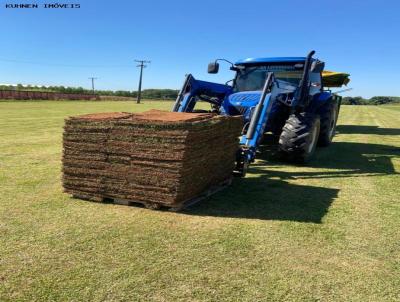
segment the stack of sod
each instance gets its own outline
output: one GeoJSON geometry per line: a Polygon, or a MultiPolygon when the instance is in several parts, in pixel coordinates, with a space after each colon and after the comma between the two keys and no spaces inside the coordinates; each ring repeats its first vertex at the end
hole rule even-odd
{"type": "Polygon", "coordinates": [[[100,201],[106,198],[119,199],[175,207],[196,196],[208,188],[230,178],[235,162],[235,158],[238,147],[238,138],[242,125],[241,117],[218,116],[211,114],[180,113],[152,110],[141,114],[117,113],[95,114],[67,118],[64,129],[63,182],[65,192],[81,198],[100,201]]]}

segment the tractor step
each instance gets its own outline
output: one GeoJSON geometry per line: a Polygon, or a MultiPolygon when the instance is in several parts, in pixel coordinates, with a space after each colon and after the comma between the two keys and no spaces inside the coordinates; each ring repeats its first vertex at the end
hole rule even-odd
{"type": "Polygon", "coordinates": [[[71,198],[79,199],[96,202],[107,203],[112,203],[117,205],[138,206],[143,206],[148,209],[155,210],[166,209],[173,212],[177,212],[183,210],[200,202],[201,201],[206,199],[229,186],[232,182],[232,176],[216,185],[214,185],[208,188],[203,192],[196,196],[176,205],[169,205],[159,202],[142,202],[144,201],[117,198],[106,196],[96,196],[77,194],[73,194],[71,198]]]}

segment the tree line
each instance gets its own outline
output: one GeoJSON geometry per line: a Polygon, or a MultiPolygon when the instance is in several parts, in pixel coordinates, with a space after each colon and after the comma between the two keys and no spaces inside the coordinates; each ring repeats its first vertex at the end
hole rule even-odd
{"type": "MultiPolygon", "coordinates": [[[[80,87],[76,87],[54,86],[35,86],[18,84],[17,86],[11,85],[0,85],[0,90],[9,90],[30,91],[53,92],[59,93],[74,94],[92,94],[94,91],[80,87]]],[[[143,89],[142,92],[142,97],[149,99],[175,99],[180,91],[172,89],[143,89]]],[[[119,90],[115,91],[109,90],[95,90],[94,93],[98,95],[107,96],[129,97],[136,98],[137,96],[137,91],[131,91],[119,90]]]]}
{"type": "MultiPolygon", "coordinates": [[[[54,92],[60,93],[83,94],[92,94],[94,91],[80,87],[51,86],[36,86],[17,84],[19,85],[0,85],[0,90],[16,90],[31,91],[54,92]]],[[[392,103],[400,103],[400,97],[382,96],[376,96],[366,99],[360,96],[355,97],[343,97],[342,104],[351,105],[378,105],[392,103]]],[[[146,89],[142,91],[142,97],[149,99],[176,99],[179,91],[172,89],[146,89]]],[[[115,91],[109,90],[95,90],[95,94],[105,96],[111,96],[126,97],[137,98],[137,91],[131,91],[119,90],[115,91]]]]}
{"type": "Polygon", "coordinates": [[[382,96],[376,96],[372,97],[369,99],[362,98],[361,96],[356,96],[358,97],[343,97],[342,102],[342,104],[349,105],[379,105],[393,103],[400,103],[400,97],[382,96]]]}

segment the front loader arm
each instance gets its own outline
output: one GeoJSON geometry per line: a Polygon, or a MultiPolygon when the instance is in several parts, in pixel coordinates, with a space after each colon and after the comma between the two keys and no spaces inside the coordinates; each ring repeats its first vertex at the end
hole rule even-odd
{"type": "Polygon", "coordinates": [[[185,79],[183,87],[180,91],[172,109],[172,111],[177,112],[191,112],[195,106],[198,99],[204,96],[208,98],[207,100],[216,105],[220,106],[225,96],[232,91],[232,86],[215,83],[197,80],[190,74],[188,74],[185,79]]]}
{"type": "Polygon", "coordinates": [[[273,82],[274,75],[271,71],[267,76],[259,103],[256,106],[251,118],[250,124],[246,133],[241,136],[240,143],[240,148],[237,154],[237,160],[236,171],[240,176],[245,176],[249,164],[255,160],[256,152],[262,140],[272,107],[273,103],[273,99],[271,96],[271,89],[273,82]]]}
{"type": "MultiPolygon", "coordinates": [[[[268,74],[260,100],[255,109],[253,114],[247,131],[240,139],[240,148],[237,153],[237,158],[235,172],[243,177],[246,173],[248,165],[255,160],[256,152],[263,137],[273,103],[273,99],[270,94],[273,81],[273,72],[268,74]]],[[[210,97],[215,99],[220,107],[226,95],[229,95],[232,91],[232,86],[197,80],[190,74],[186,76],[184,84],[180,91],[172,109],[175,112],[192,112],[198,99],[201,99],[203,95],[210,97]]]]}

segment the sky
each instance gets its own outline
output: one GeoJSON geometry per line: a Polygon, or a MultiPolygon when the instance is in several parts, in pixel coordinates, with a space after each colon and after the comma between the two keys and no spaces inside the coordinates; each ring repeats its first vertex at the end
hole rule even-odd
{"type": "Polygon", "coordinates": [[[143,88],[181,88],[185,74],[190,73],[199,79],[224,83],[235,76],[227,64],[221,62],[219,75],[207,74],[207,64],[218,57],[233,61],[249,57],[303,56],[314,49],[318,58],[326,62],[326,69],[351,73],[350,91],[342,95],[370,97],[377,95],[400,96],[400,17],[400,1],[358,1],[350,0],[322,1],[252,0],[247,1],[219,0],[178,1],[172,0],[153,1],[97,0],[62,0],[57,2],[38,0],[0,1],[0,83],[43,85],[57,85],[91,87],[90,76],[97,77],[95,88],[109,90],[137,90],[139,72],[134,59],[144,59],[152,61],[144,71],[143,88]],[[80,4],[80,8],[58,9],[43,8],[44,3],[80,4]],[[41,8],[33,9],[6,8],[6,4],[37,3],[41,8]]]}

